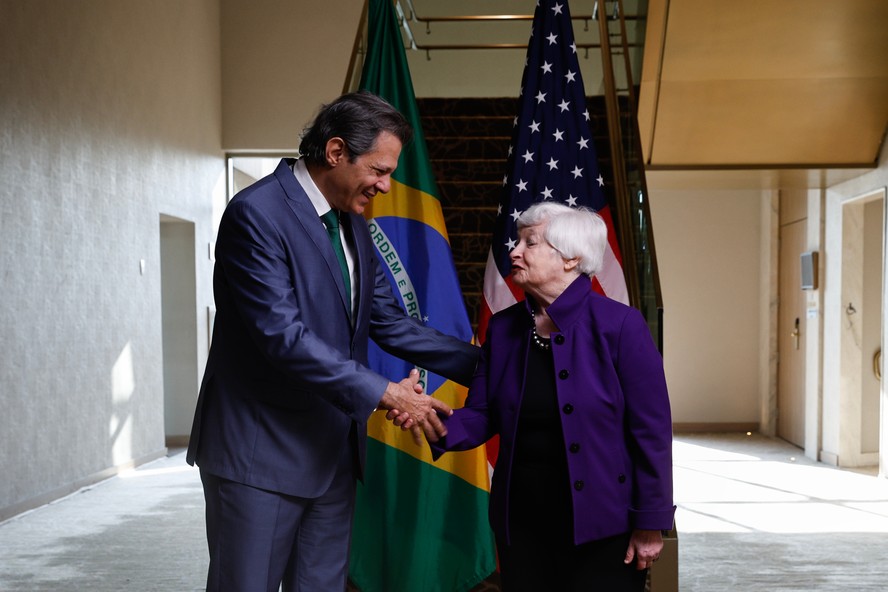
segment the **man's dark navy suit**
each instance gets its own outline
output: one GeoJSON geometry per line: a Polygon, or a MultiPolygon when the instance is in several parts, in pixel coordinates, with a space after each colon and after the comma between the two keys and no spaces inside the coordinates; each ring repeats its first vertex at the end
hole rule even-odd
{"type": "Polygon", "coordinates": [[[211,349],[200,391],[187,458],[205,473],[265,490],[309,499],[327,491],[345,447],[352,446],[359,476],[363,464],[367,420],[380,401],[389,380],[366,368],[369,337],[385,351],[464,384],[469,382],[478,357],[478,348],[424,327],[402,311],[377,260],[366,224],[361,215],[342,214],[342,224],[350,241],[355,264],[356,299],[352,318],[339,265],[319,215],[291,170],[292,161],[283,160],[274,172],[238,194],[228,205],[221,222],[217,240],[214,279],[216,314],[211,349]]]}

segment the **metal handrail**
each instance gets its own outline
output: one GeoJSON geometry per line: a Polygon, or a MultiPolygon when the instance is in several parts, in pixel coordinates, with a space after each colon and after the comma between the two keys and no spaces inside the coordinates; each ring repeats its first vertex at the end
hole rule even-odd
{"type": "MultiPolygon", "coordinates": [[[[416,37],[408,21],[425,23],[427,35],[431,32],[430,25],[434,22],[492,22],[515,21],[533,21],[533,15],[519,14],[465,15],[429,17],[422,17],[417,14],[412,0],[403,0],[411,16],[407,17],[401,5],[402,0],[396,0],[395,4],[399,17],[401,25],[408,39],[408,46],[410,50],[426,51],[427,59],[430,59],[429,52],[435,50],[476,50],[499,49],[527,49],[527,43],[453,44],[420,44],[416,42],[416,37]]],[[[585,31],[589,30],[588,24],[590,20],[598,20],[597,9],[590,15],[571,15],[572,20],[582,20],[585,24],[585,31]]],[[[585,49],[587,58],[589,49],[601,49],[601,43],[576,44],[578,49],[585,49]]],[[[622,20],[646,20],[646,15],[623,15],[622,20]]],[[[627,47],[642,47],[637,43],[630,43],[627,47]]],[[[612,18],[616,19],[620,17],[616,12],[612,18]]]]}
{"type": "MultiPolygon", "coordinates": [[[[605,79],[605,98],[607,107],[609,138],[611,144],[617,212],[616,216],[620,230],[619,242],[623,253],[624,274],[632,305],[652,313],[646,305],[647,300],[641,290],[643,284],[639,268],[645,263],[639,255],[638,246],[641,241],[650,266],[649,279],[657,321],[645,315],[651,328],[660,352],[663,353],[663,315],[664,309],[649,204],[649,200],[637,122],[637,100],[628,53],[627,35],[624,22],[618,18],[620,30],[619,34],[612,36],[618,39],[622,52],[628,86],[628,122],[636,127],[628,129],[629,138],[624,141],[622,126],[623,119],[617,99],[613,69],[613,54],[610,45],[610,35],[606,19],[600,22],[601,36],[605,43],[602,49],[602,62],[605,79]],[[625,159],[627,147],[636,155],[638,164],[637,189],[641,196],[639,203],[641,218],[637,227],[629,212],[637,213],[630,195],[630,183],[625,159]]],[[[616,16],[622,11],[622,0],[613,0],[616,16]]],[[[596,0],[596,10],[599,3],[608,0],[596,0]]]]}
{"type": "MultiPolygon", "coordinates": [[[[435,50],[479,50],[502,49],[527,49],[527,44],[500,43],[482,44],[441,44],[423,45],[415,43],[411,45],[410,49],[421,51],[426,51],[426,56],[427,60],[431,59],[429,52],[435,50]]],[[[581,43],[576,45],[577,49],[581,49],[585,50],[584,58],[589,58],[589,49],[601,49],[602,45],[599,43],[581,43]]],[[[628,47],[641,47],[641,44],[631,43],[628,47]]]]}
{"type": "MultiPolygon", "coordinates": [[[[533,15],[522,14],[518,15],[512,14],[486,15],[470,15],[452,16],[424,17],[418,16],[411,0],[404,0],[410,11],[410,19],[416,22],[423,22],[428,24],[432,22],[486,21],[517,20],[533,20],[533,15]]],[[[592,15],[571,15],[572,20],[583,20],[588,24],[588,20],[597,20],[597,14],[594,10],[592,15]]],[[[623,20],[646,20],[646,15],[639,15],[624,15],[623,20]]]]}
{"type": "MultiPolygon", "coordinates": [[[[624,150],[622,142],[622,127],[616,92],[616,86],[610,44],[610,37],[607,19],[600,19],[599,23],[602,48],[602,68],[604,77],[605,99],[615,194],[616,216],[620,231],[617,236],[622,254],[622,263],[630,305],[641,309],[641,302],[633,237],[631,232],[632,222],[629,214],[631,210],[625,166],[624,150]]],[[[597,5],[607,0],[596,0],[597,5]]]]}
{"type": "MultiPolygon", "coordinates": [[[[662,316],[663,302],[652,224],[646,225],[646,240],[651,260],[653,285],[655,300],[655,305],[662,316]]],[[[637,132],[633,137],[633,150],[639,157],[643,173],[639,175],[639,183],[643,194],[642,207],[644,217],[649,221],[651,219],[649,203],[649,195],[646,180],[646,176],[643,172],[643,151],[640,136],[637,132]]],[[[630,59],[624,59],[626,80],[628,81],[628,91],[630,115],[637,126],[638,101],[635,87],[632,83],[633,79],[631,61],[630,59]]],[[[630,44],[626,42],[628,37],[625,26],[625,21],[620,18],[620,37],[624,55],[628,55],[628,48],[639,44],[630,44]]],[[[662,324],[659,333],[659,346],[662,353],[662,324]]],[[[616,0],[619,12],[622,12],[622,0],[616,0]]]]}

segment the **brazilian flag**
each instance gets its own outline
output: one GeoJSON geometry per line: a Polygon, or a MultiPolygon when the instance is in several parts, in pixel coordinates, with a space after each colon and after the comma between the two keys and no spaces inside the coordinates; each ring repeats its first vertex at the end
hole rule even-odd
{"type": "MultiPolygon", "coordinates": [[[[364,592],[466,591],[471,589],[496,569],[493,539],[488,523],[489,473],[485,449],[447,454],[433,463],[428,445],[416,446],[409,432],[401,432],[378,411],[370,420],[365,480],[358,487],[350,566],[351,580],[364,592]]],[[[431,169],[397,18],[391,0],[369,0],[368,47],[360,87],[385,98],[403,114],[414,127],[415,140],[403,148],[389,194],[378,194],[364,212],[381,262],[407,313],[439,331],[470,341],[472,333],[455,270],[435,180],[431,169]]],[[[456,408],[463,406],[467,389],[420,368],[424,391],[456,408]]],[[[395,382],[406,376],[412,366],[388,355],[371,343],[370,361],[373,368],[395,382]]]]}

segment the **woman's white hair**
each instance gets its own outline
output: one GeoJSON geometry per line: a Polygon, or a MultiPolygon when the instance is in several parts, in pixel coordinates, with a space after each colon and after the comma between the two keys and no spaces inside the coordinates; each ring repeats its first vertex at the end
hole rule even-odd
{"type": "Polygon", "coordinates": [[[525,227],[546,224],[544,239],[566,259],[579,258],[578,269],[582,274],[591,277],[601,270],[605,250],[607,246],[607,227],[601,216],[589,209],[583,207],[575,208],[553,202],[538,202],[521,214],[517,220],[519,230],[525,227]]]}

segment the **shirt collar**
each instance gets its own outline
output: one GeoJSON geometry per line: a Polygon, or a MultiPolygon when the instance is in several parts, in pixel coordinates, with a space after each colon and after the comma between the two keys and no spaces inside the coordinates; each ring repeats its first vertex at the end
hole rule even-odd
{"type": "Polygon", "coordinates": [[[305,163],[304,159],[297,159],[293,166],[293,171],[297,180],[309,198],[317,213],[318,217],[321,217],[332,209],[330,205],[310,176],[305,163]]]}

